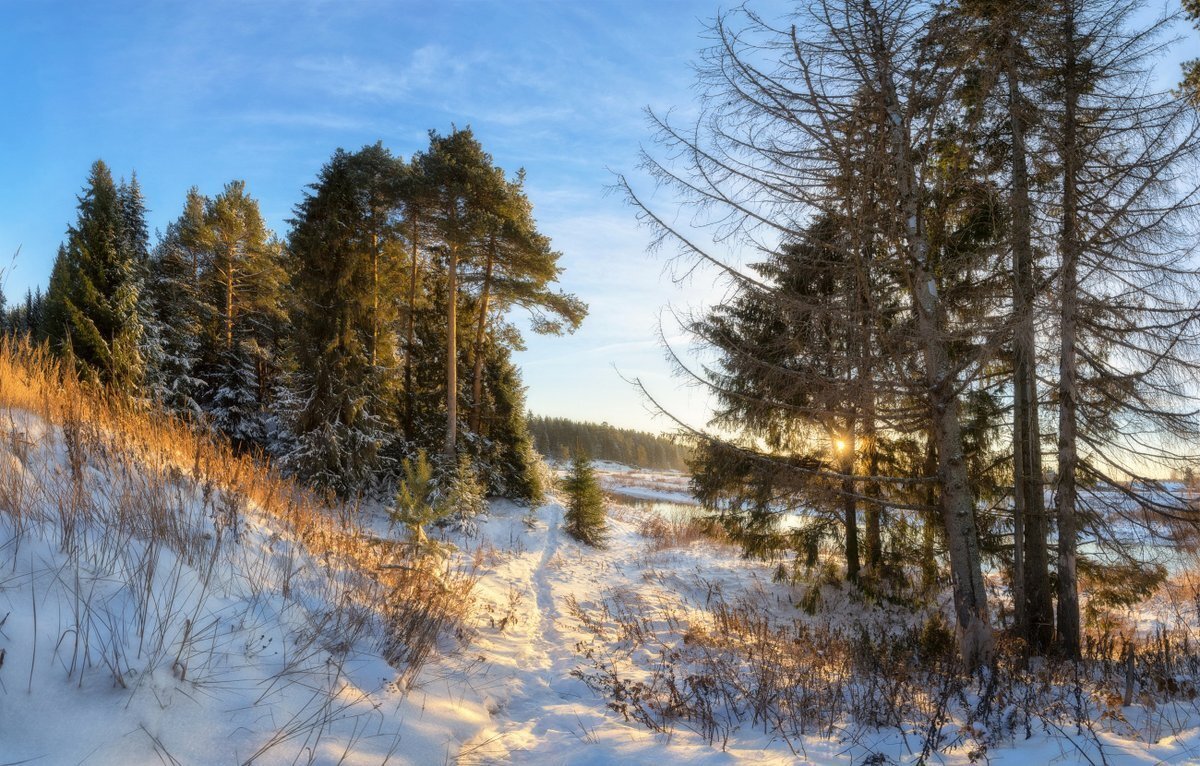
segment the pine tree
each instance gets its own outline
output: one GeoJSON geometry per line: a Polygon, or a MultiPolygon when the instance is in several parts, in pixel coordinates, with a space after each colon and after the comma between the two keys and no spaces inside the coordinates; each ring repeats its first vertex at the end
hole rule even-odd
{"type": "Polygon", "coordinates": [[[269,434],[268,407],[279,374],[280,352],[285,316],[281,294],[283,282],[282,248],[265,226],[256,200],[248,195],[243,181],[228,182],[220,195],[206,202],[200,249],[199,286],[204,319],[201,331],[199,378],[205,382],[206,396],[203,406],[214,425],[244,447],[265,446],[269,434]]]}
{"type": "Polygon", "coordinates": [[[420,545],[425,545],[428,541],[424,527],[439,520],[444,516],[445,507],[438,502],[437,486],[432,467],[427,458],[425,450],[418,450],[415,459],[405,459],[402,464],[402,472],[391,514],[393,522],[402,524],[408,528],[412,539],[420,545]]]}
{"type": "Polygon", "coordinates": [[[68,230],[67,243],[60,249],[53,268],[48,297],[46,331],[53,348],[72,357],[80,374],[127,393],[133,393],[142,380],[143,364],[140,352],[141,326],[137,311],[139,297],[135,248],[145,242],[141,232],[129,230],[138,225],[134,207],[125,206],[108,168],[101,160],[93,164],[87,185],[79,198],[77,223],[68,230]]]}
{"type": "Polygon", "coordinates": [[[586,544],[596,547],[604,547],[608,537],[605,502],[604,495],[589,459],[583,453],[576,453],[573,458],[570,472],[561,485],[567,496],[567,506],[564,514],[563,523],[564,530],[574,538],[586,544]]]}
{"type": "Polygon", "coordinates": [[[493,211],[505,194],[505,177],[468,129],[455,131],[444,137],[431,131],[429,150],[418,158],[419,166],[414,169],[423,176],[422,188],[430,201],[427,213],[441,260],[439,265],[445,278],[447,299],[445,303],[445,410],[446,424],[443,451],[445,460],[453,460],[457,453],[460,350],[458,312],[461,286],[459,282],[461,265],[479,261],[478,247],[495,218],[493,211]]]}
{"type": "MultiPolygon", "coordinates": [[[[531,204],[524,191],[524,172],[520,171],[516,180],[505,184],[502,194],[491,200],[479,245],[478,270],[471,281],[477,283],[477,302],[473,346],[472,394],[469,426],[472,431],[481,432],[483,407],[482,401],[484,346],[496,317],[503,317],[512,307],[519,307],[532,314],[534,331],[544,335],[575,331],[587,313],[586,305],[574,295],[550,289],[549,285],[558,279],[561,269],[557,264],[560,254],[552,250],[549,239],[537,231],[531,204]]],[[[515,328],[510,342],[517,343],[520,337],[515,328]]]]}

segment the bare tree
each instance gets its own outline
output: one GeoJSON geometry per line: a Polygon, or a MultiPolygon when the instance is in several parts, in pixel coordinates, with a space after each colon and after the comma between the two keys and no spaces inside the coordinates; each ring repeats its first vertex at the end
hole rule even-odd
{"type": "MultiPolygon", "coordinates": [[[[720,268],[737,286],[759,282],[736,265],[735,247],[772,253],[784,242],[803,242],[807,226],[825,215],[855,222],[851,242],[878,246],[865,264],[879,281],[854,309],[881,328],[889,323],[888,351],[905,370],[887,400],[895,409],[890,413],[859,397],[857,403],[891,429],[926,423],[935,458],[937,495],[953,583],[956,622],[963,660],[971,668],[988,660],[992,648],[975,515],[976,502],[969,479],[961,416],[961,398],[994,348],[996,335],[988,327],[966,326],[942,300],[945,270],[970,270],[970,265],[941,262],[947,251],[931,242],[930,216],[939,216],[934,229],[953,228],[962,210],[931,211],[927,179],[940,128],[945,125],[957,72],[928,37],[933,10],[915,2],[813,2],[789,27],[775,27],[746,10],[718,19],[713,29],[716,43],[705,58],[703,115],[694,127],[684,131],[665,119],[656,119],[664,160],[647,155],[645,166],[654,178],[694,204],[702,223],[713,227],[713,244],[731,246],[722,254],[647,205],[623,178],[622,184],[644,220],[658,230],[658,243],[673,242],[684,257],[720,268]],[[857,207],[854,192],[838,180],[860,176],[871,179],[879,194],[872,209],[857,207]],[[844,128],[866,114],[874,128],[867,141],[844,128]],[[900,295],[902,308],[888,319],[881,310],[900,295]]],[[[840,471],[807,467],[808,472],[842,482],[845,495],[862,495],[861,487],[899,477],[851,476],[843,463],[840,471]]]]}
{"type": "Polygon", "coordinates": [[[1197,200],[1195,161],[1200,143],[1196,113],[1176,93],[1152,87],[1153,67],[1165,45],[1160,35],[1170,18],[1140,26],[1134,17],[1137,5],[1126,0],[1059,0],[1039,55],[1046,64],[1045,99],[1046,138],[1059,182],[1041,225],[1054,233],[1058,267],[1051,301],[1056,304],[1057,338],[1058,470],[1055,507],[1058,525],[1058,644],[1065,655],[1077,657],[1081,649],[1077,574],[1077,541],[1085,518],[1105,519],[1137,509],[1164,517],[1189,517],[1187,500],[1153,477],[1189,463],[1198,428],[1196,391],[1198,308],[1192,216],[1197,200]]]}

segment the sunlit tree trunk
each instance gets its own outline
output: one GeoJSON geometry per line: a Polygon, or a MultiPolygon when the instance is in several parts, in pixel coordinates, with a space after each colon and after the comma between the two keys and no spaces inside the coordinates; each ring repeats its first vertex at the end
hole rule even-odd
{"type": "Polygon", "coordinates": [[[447,293],[447,334],[446,385],[447,427],[445,445],[445,454],[448,461],[454,460],[456,454],[457,430],[457,293],[458,245],[451,244],[448,250],[447,293]]]}
{"type": "Polygon", "coordinates": [[[490,293],[494,266],[496,257],[496,236],[494,232],[489,237],[483,281],[481,287],[475,336],[473,356],[472,408],[470,420],[471,431],[479,432],[481,423],[482,404],[483,350],[487,329],[490,293]]]}
{"type": "Polygon", "coordinates": [[[411,258],[407,294],[407,305],[408,311],[406,331],[404,380],[405,392],[405,412],[404,425],[406,437],[411,440],[413,436],[413,423],[415,407],[414,370],[416,304],[419,279],[419,216],[414,212],[411,223],[411,258]]]}

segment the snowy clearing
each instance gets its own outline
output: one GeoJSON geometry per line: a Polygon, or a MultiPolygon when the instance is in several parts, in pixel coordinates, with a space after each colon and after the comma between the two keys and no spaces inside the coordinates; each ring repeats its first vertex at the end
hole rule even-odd
{"type": "MultiPolygon", "coordinates": [[[[471,534],[440,532],[442,540],[456,544],[447,571],[475,573],[476,584],[460,592],[471,607],[463,625],[443,632],[430,661],[412,678],[401,660],[388,663],[388,592],[338,557],[312,550],[286,523],[176,467],[143,467],[111,455],[94,434],[80,458],[78,438],[25,413],[13,414],[0,454],[0,551],[0,763],[123,763],[662,764],[904,763],[917,761],[929,732],[916,721],[862,727],[843,714],[803,735],[718,705],[707,719],[695,714],[696,699],[665,713],[649,701],[664,673],[700,660],[734,663],[721,653],[746,639],[738,631],[758,618],[773,631],[910,629],[915,618],[903,608],[861,603],[837,585],[820,589],[821,609],[811,618],[795,606],[808,588],[773,582],[773,565],[743,560],[734,546],[701,537],[663,533],[651,508],[612,506],[610,547],[595,551],[561,533],[562,506],[554,502],[533,511],[499,500],[471,534]]],[[[1085,732],[1035,721],[1027,736],[999,736],[986,751],[987,763],[1187,763],[1200,761],[1200,718],[1193,704],[1147,705],[1125,707],[1122,718],[1085,732]]],[[[970,763],[986,733],[948,714],[939,724],[943,763],[970,763]]],[[[396,535],[376,508],[354,529],[371,547],[387,546],[396,535]]],[[[677,477],[654,475],[640,487],[669,494],[682,485],[677,477]]],[[[845,690],[846,700],[870,693],[866,688],[845,690]]]]}

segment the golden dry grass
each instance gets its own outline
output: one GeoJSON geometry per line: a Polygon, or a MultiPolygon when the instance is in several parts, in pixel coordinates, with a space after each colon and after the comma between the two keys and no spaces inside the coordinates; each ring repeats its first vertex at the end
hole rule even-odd
{"type": "MultiPolygon", "coordinates": [[[[6,337],[0,340],[0,515],[7,515],[19,545],[21,531],[33,523],[58,528],[60,549],[71,555],[81,543],[90,562],[116,555],[105,550],[133,538],[169,547],[200,571],[216,562],[223,538],[235,540],[248,512],[256,514],[320,563],[329,581],[328,603],[340,605],[335,621],[353,620],[356,633],[374,614],[388,635],[378,638],[386,654],[405,664],[409,676],[428,654],[429,646],[398,648],[396,642],[435,641],[437,634],[462,623],[470,608],[474,576],[438,560],[413,555],[408,545],[364,533],[355,503],[340,503],[284,477],[261,456],[239,453],[226,440],[145,403],[135,402],[81,381],[46,349],[6,337]],[[400,625],[399,615],[431,620],[432,626],[400,625]],[[63,459],[59,462],[34,454],[45,449],[62,449],[63,459]],[[90,539],[79,530],[100,528],[105,534],[90,539]]],[[[264,579],[289,597],[290,576],[264,579]]]]}

